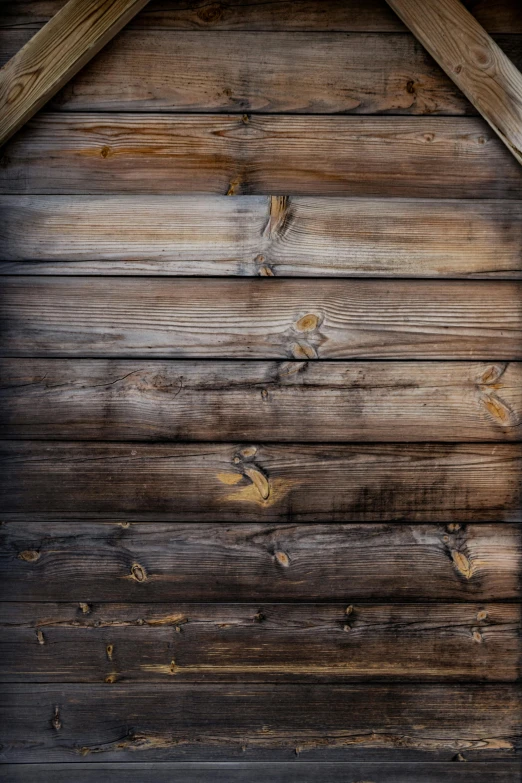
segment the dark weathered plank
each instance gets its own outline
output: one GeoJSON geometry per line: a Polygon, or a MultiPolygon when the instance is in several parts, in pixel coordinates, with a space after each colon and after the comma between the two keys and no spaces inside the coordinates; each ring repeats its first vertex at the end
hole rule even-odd
{"type": "MultiPolygon", "coordinates": [[[[210,3],[206,0],[154,0],[130,23],[131,27],[183,30],[188,29],[301,30],[321,30],[395,32],[405,29],[383,0],[290,0],[272,0],[268,3],[264,0],[240,0],[210,3]]],[[[505,33],[522,32],[522,13],[518,0],[463,0],[464,4],[488,31],[505,33]]],[[[65,0],[0,0],[0,26],[10,28],[16,27],[32,29],[44,23],[65,4],[65,0]]]]}
{"type": "Polygon", "coordinates": [[[424,601],[479,601],[512,600],[520,597],[521,529],[514,525],[425,526],[389,525],[291,525],[135,523],[123,518],[100,522],[82,520],[28,521],[7,515],[3,517],[0,579],[2,600],[101,602],[106,601],[168,602],[177,601],[346,601],[346,606],[367,600],[424,601]]]}
{"type": "Polygon", "coordinates": [[[93,764],[81,762],[56,764],[26,765],[22,764],[6,765],[0,769],[0,778],[11,783],[74,783],[98,783],[101,779],[106,783],[144,783],[152,780],[156,783],[359,783],[363,780],[375,783],[458,783],[520,783],[520,767],[518,762],[469,762],[465,764],[445,763],[342,763],[245,762],[191,763],[173,762],[147,763],[133,761],[133,763],[99,763],[93,764]]]}
{"type": "Polygon", "coordinates": [[[494,130],[518,162],[522,165],[522,74],[506,53],[463,6],[460,0],[425,0],[420,4],[415,0],[387,0],[388,4],[399,16],[494,130]]]}
{"type": "Polygon", "coordinates": [[[522,193],[522,168],[482,118],[314,117],[259,115],[146,115],[109,113],[45,113],[34,119],[4,147],[0,170],[0,192],[14,194],[116,194],[120,193],[165,194],[206,193],[235,195],[246,194],[327,195],[521,199],[522,193]]]}
{"type": "Polygon", "coordinates": [[[27,43],[21,46],[16,53],[0,70],[0,146],[4,143],[38,111],[73,76],[113,38],[136,13],[144,7],[148,0],[112,0],[108,3],[104,0],[71,0],[27,43]]]}
{"type": "Polygon", "coordinates": [[[231,279],[185,279],[79,278],[42,276],[33,278],[13,277],[3,279],[0,309],[1,326],[0,349],[4,356],[219,358],[316,360],[320,359],[375,358],[516,360],[522,358],[522,284],[518,282],[454,281],[434,281],[231,279]]]}
{"type": "Polygon", "coordinates": [[[361,783],[362,779],[378,783],[443,783],[500,783],[520,783],[520,765],[516,762],[497,762],[473,762],[465,764],[445,763],[355,763],[343,762],[335,763],[253,762],[181,763],[172,762],[148,763],[144,762],[122,763],[98,763],[94,765],[81,762],[73,763],[29,765],[20,764],[3,766],[3,771],[9,783],[71,783],[71,775],[76,783],[97,783],[102,776],[104,783],[143,783],[147,780],[152,780],[156,783],[361,783]]]}
{"type": "Polygon", "coordinates": [[[153,441],[166,440],[204,441],[335,442],[501,441],[522,439],[522,363],[418,362],[357,362],[157,361],[26,359],[0,359],[0,437],[18,439],[153,441]]]}
{"type": "Polygon", "coordinates": [[[474,760],[514,759],[520,752],[521,711],[519,689],[511,685],[378,685],[223,685],[170,683],[152,684],[108,684],[40,685],[4,685],[0,711],[3,728],[4,755],[5,761],[68,761],[74,756],[94,761],[179,760],[295,760],[296,754],[301,760],[392,761],[427,759],[449,761],[459,755],[474,760]]]}
{"type": "Polygon", "coordinates": [[[180,521],[279,521],[283,520],[345,522],[402,520],[412,522],[512,521],[520,519],[522,444],[438,444],[285,445],[179,444],[144,445],[138,444],[63,443],[39,441],[1,441],[0,446],[0,467],[2,478],[2,503],[4,511],[22,513],[73,514],[79,511],[86,514],[134,514],[147,521],[166,517],[180,521]]]}
{"type": "Polygon", "coordinates": [[[519,675],[520,607],[512,605],[492,604],[381,605],[309,604],[294,606],[286,604],[212,605],[169,603],[162,605],[140,604],[39,604],[0,603],[0,680],[4,682],[58,682],[187,681],[196,682],[229,681],[339,682],[357,680],[516,681],[519,675]]]}
{"type": "MultiPolygon", "coordinates": [[[[143,31],[125,30],[55,96],[50,106],[61,111],[236,111],[314,113],[321,114],[352,113],[356,114],[475,115],[479,113],[411,34],[384,35],[376,34],[317,33],[195,32],[143,31]]],[[[0,36],[0,62],[23,47],[26,35],[23,31],[13,31],[0,36]]],[[[522,65],[522,37],[509,35],[496,38],[503,52],[517,65],[522,65]]]]}
{"type": "Polygon", "coordinates": [[[7,196],[0,197],[0,274],[117,274],[289,276],[336,277],[340,276],[481,277],[513,278],[522,276],[522,202],[477,200],[298,198],[245,196],[239,199],[216,196],[7,196]]]}

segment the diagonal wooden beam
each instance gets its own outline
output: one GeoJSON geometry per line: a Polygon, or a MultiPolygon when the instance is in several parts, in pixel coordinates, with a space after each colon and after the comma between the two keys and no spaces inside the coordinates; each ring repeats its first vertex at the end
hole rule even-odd
{"type": "Polygon", "coordinates": [[[0,71],[0,145],[4,143],[31,117],[147,4],[148,0],[70,0],[0,71]]]}
{"type": "Polygon", "coordinates": [[[502,50],[458,0],[387,0],[388,4],[397,14],[486,120],[522,165],[522,75],[502,50]]]}

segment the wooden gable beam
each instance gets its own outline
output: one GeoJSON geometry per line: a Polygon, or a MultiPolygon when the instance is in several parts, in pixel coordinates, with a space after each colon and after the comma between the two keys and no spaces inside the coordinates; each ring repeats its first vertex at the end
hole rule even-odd
{"type": "Polygon", "coordinates": [[[107,43],[147,4],[148,0],[70,0],[0,71],[0,145],[5,143],[20,128],[107,43]]]}
{"type": "Polygon", "coordinates": [[[486,120],[516,158],[522,165],[522,75],[496,43],[458,0],[387,0],[389,5],[486,120]]]}

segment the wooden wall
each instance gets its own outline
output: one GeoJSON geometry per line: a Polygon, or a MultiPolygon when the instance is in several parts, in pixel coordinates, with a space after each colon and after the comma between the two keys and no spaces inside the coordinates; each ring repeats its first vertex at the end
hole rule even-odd
{"type": "MultiPolygon", "coordinates": [[[[0,152],[1,406],[2,537],[0,666],[3,776],[14,783],[166,782],[187,783],[518,783],[521,751],[520,648],[522,400],[522,170],[481,118],[381,0],[155,1],[0,152]]],[[[5,61],[63,4],[62,0],[0,1],[0,57],[5,61]]],[[[466,4],[520,68],[522,64],[522,12],[517,0],[467,0],[466,4]]]]}

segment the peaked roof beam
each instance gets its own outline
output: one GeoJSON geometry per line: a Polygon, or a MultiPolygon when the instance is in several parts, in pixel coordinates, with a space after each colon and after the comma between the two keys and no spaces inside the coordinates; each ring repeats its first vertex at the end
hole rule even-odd
{"type": "Polygon", "coordinates": [[[147,4],[148,0],[70,0],[0,71],[0,145],[4,143],[21,127],[147,4]]]}
{"type": "Polygon", "coordinates": [[[387,0],[388,4],[397,14],[486,120],[522,165],[522,75],[496,43],[458,0],[387,0]]]}

